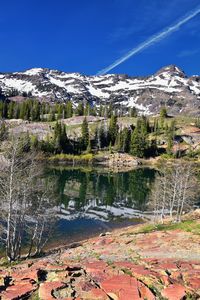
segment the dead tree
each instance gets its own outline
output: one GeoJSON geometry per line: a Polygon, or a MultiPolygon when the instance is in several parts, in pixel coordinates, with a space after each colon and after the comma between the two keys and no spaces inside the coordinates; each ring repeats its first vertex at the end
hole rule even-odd
{"type": "Polygon", "coordinates": [[[199,187],[195,169],[193,165],[190,163],[184,163],[179,166],[180,174],[179,179],[177,179],[178,184],[177,182],[178,188],[177,197],[175,202],[176,216],[175,214],[176,220],[176,221],[180,222],[183,214],[183,212],[187,212],[193,209],[196,199],[197,201],[197,196],[199,191],[199,187]]]}
{"type": "Polygon", "coordinates": [[[55,214],[54,205],[56,205],[56,197],[52,191],[55,190],[54,183],[50,179],[46,180],[41,178],[40,182],[37,185],[37,190],[35,194],[33,199],[32,204],[27,214],[27,231],[30,237],[29,249],[27,253],[27,257],[34,256],[40,254],[44,247],[48,241],[50,235],[53,231],[56,219],[55,214]]]}
{"type": "Polygon", "coordinates": [[[188,162],[178,161],[171,168],[162,166],[161,171],[159,171],[156,177],[149,202],[149,206],[154,209],[155,220],[158,221],[158,218],[162,223],[165,216],[169,216],[173,220],[179,223],[184,212],[187,212],[194,208],[194,204],[197,198],[198,190],[198,185],[196,173],[195,168],[193,164],[188,162]]]}
{"type": "Polygon", "coordinates": [[[169,183],[167,174],[166,172],[164,177],[163,174],[163,172],[159,172],[159,174],[157,174],[153,188],[151,193],[149,206],[152,208],[153,208],[154,214],[154,220],[155,222],[160,221],[162,224],[167,212],[168,191],[169,189],[168,183],[169,183]]]}
{"type": "MultiPolygon", "coordinates": [[[[28,234],[28,241],[33,240],[35,243],[38,233],[31,237],[30,233],[27,229],[29,225],[30,216],[33,223],[38,224],[40,238],[37,244],[37,253],[41,251],[42,247],[41,241],[44,233],[44,226],[39,226],[39,211],[36,206],[43,207],[43,211],[44,213],[44,202],[42,198],[38,198],[38,202],[35,203],[34,195],[38,194],[38,188],[41,177],[41,169],[36,162],[34,153],[23,153],[22,149],[24,145],[21,145],[20,140],[14,140],[8,152],[7,152],[5,156],[7,162],[0,174],[0,188],[1,224],[1,233],[0,237],[2,242],[5,243],[6,254],[9,261],[13,261],[20,258],[22,247],[24,240],[24,236],[28,234]]],[[[40,194],[45,194],[45,190],[47,187],[43,186],[43,192],[40,194]]],[[[30,250],[28,254],[32,254],[30,250]]],[[[43,212],[43,219],[45,216],[43,212]]]]}

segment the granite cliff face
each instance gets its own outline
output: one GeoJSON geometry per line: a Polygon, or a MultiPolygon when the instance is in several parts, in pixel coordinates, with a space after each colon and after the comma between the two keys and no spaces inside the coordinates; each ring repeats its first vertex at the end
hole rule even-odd
{"type": "Polygon", "coordinates": [[[22,72],[6,73],[0,73],[0,86],[1,94],[5,96],[12,96],[17,95],[24,96],[28,95],[44,101],[64,101],[71,100],[75,106],[80,101],[86,101],[98,105],[103,104],[107,105],[112,102],[116,106],[120,105],[126,107],[136,107],[140,113],[149,115],[158,113],[161,106],[166,105],[170,113],[175,114],[181,113],[186,114],[193,114],[198,115],[200,112],[200,76],[187,77],[184,72],[174,65],[163,68],[153,75],[146,77],[133,77],[126,75],[111,74],[96,76],[87,76],[76,73],[67,73],[55,70],[36,68],[22,72]]]}

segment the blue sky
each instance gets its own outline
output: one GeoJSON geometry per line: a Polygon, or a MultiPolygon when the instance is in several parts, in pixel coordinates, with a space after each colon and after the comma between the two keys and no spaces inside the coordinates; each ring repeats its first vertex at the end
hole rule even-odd
{"type": "MultiPolygon", "coordinates": [[[[137,45],[176,21],[199,5],[199,0],[70,0],[28,0],[8,0],[1,1],[0,18],[0,72],[17,71],[35,67],[43,67],[57,69],[69,72],[77,72],[92,75],[106,67],[125,54],[137,45]]],[[[114,69],[109,73],[125,73],[131,75],[147,75],[153,73],[163,66],[170,64],[175,64],[182,68],[188,75],[200,74],[200,14],[199,14],[171,35],[134,56],[114,69]]]]}

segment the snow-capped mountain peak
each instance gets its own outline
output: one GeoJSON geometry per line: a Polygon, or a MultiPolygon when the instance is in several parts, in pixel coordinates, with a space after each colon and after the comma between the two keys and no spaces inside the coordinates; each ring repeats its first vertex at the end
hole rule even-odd
{"type": "Polygon", "coordinates": [[[75,105],[80,101],[89,101],[90,103],[103,104],[108,104],[111,102],[116,106],[121,105],[125,107],[136,107],[142,114],[153,114],[157,113],[162,105],[166,105],[171,113],[187,113],[198,114],[200,105],[200,76],[195,76],[188,78],[181,69],[174,65],[170,65],[161,69],[154,75],[146,77],[134,77],[126,75],[111,74],[96,76],[88,76],[77,73],[68,73],[60,71],[43,68],[35,68],[20,72],[8,73],[0,73],[0,85],[1,93],[10,97],[17,94],[25,96],[27,94],[41,101],[72,101],[75,105]]]}

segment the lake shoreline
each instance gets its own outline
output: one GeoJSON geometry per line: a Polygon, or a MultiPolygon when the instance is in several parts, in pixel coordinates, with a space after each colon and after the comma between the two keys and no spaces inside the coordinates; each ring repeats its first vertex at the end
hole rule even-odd
{"type": "Polygon", "coordinates": [[[44,254],[45,256],[52,252],[59,251],[61,250],[59,249],[64,249],[68,247],[69,245],[69,248],[73,248],[73,245],[80,244],[93,238],[95,238],[99,236],[103,236],[109,233],[111,233],[115,231],[122,230],[127,228],[136,226],[144,224],[149,222],[150,221],[144,218],[143,219],[139,218],[134,218],[134,220],[133,221],[129,220],[122,220],[116,224],[111,227],[107,228],[104,229],[106,230],[99,230],[99,232],[95,232],[90,234],[86,234],[86,236],[80,237],[82,236],[75,238],[74,236],[71,241],[66,240],[63,242],[58,242],[58,244],[56,245],[57,242],[53,242],[46,246],[44,250],[44,254]],[[55,247],[54,245],[55,243],[55,247]]]}
{"type": "Polygon", "coordinates": [[[102,152],[101,155],[86,154],[84,155],[52,155],[54,156],[39,158],[47,163],[54,165],[73,166],[83,166],[104,167],[108,169],[132,169],[142,166],[143,167],[160,166],[161,163],[168,163],[166,164],[171,165],[181,160],[185,162],[191,163],[191,162],[200,167],[200,162],[198,159],[180,158],[175,158],[171,157],[167,158],[163,156],[152,157],[148,158],[141,158],[132,156],[128,154],[122,153],[110,153],[106,152],[104,156],[102,152]]]}

